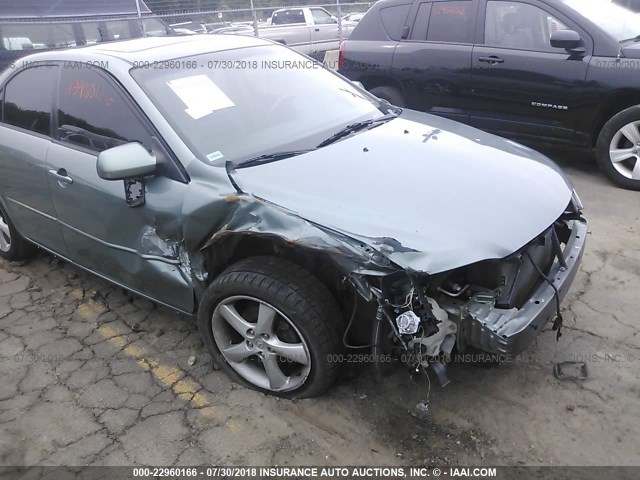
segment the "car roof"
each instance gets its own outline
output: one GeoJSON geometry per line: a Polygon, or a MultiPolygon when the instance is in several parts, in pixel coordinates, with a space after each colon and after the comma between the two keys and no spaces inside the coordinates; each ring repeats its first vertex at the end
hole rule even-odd
{"type": "Polygon", "coordinates": [[[54,61],[66,61],[93,62],[116,59],[131,64],[135,62],[160,62],[202,54],[265,45],[273,45],[271,41],[248,36],[223,35],[209,34],[204,35],[169,36],[163,37],[150,37],[104,43],[91,46],[48,51],[31,55],[23,58],[24,63],[54,61]]]}

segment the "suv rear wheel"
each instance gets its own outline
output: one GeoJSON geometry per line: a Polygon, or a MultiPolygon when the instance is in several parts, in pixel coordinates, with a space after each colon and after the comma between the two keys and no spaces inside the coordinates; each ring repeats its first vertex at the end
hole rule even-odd
{"type": "Polygon", "coordinates": [[[640,190],[640,106],[634,106],[615,115],[607,122],[600,133],[597,142],[596,152],[598,164],[601,169],[613,182],[622,187],[635,190],[640,190]]]}
{"type": "Polygon", "coordinates": [[[320,395],[333,383],[338,373],[337,355],[341,349],[340,331],[342,327],[341,312],[328,290],[306,270],[288,261],[272,257],[251,257],[232,265],[214,280],[203,295],[198,314],[199,331],[216,364],[235,380],[251,388],[278,396],[290,398],[302,398],[320,395]]]}

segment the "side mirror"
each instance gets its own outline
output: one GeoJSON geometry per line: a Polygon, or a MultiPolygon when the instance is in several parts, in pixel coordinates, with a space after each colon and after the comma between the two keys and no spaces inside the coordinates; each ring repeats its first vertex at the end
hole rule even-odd
{"type": "Polygon", "coordinates": [[[550,41],[551,46],[555,48],[562,48],[571,53],[585,53],[584,43],[578,32],[571,30],[559,30],[551,34],[550,41]]]}
{"type": "Polygon", "coordinates": [[[338,21],[337,17],[336,17],[332,15],[331,18],[331,22],[335,24],[339,23],[338,22],[338,21]]]}
{"type": "Polygon", "coordinates": [[[97,161],[97,172],[100,178],[107,180],[124,180],[149,176],[154,174],[157,166],[156,157],[145,149],[140,143],[135,142],[118,146],[104,151],[99,154],[97,161]]]}

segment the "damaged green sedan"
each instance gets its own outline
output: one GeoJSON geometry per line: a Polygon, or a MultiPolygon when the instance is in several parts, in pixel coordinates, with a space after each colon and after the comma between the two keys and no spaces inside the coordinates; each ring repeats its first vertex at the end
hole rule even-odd
{"type": "Polygon", "coordinates": [[[587,228],[580,202],[568,179],[549,159],[526,147],[442,118],[393,107],[287,47],[245,36],[149,38],[33,55],[0,77],[3,103],[0,138],[0,257],[11,260],[26,258],[38,246],[131,291],[198,318],[200,331],[215,363],[235,379],[255,389],[286,397],[307,397],[322,394],[337,377],[342,351],[359,349],[383,371],[403,362],[416,371],[432,367],[444,379],[442,359],[453,350],[475,349],[492,353],[516,353],[527,347],[549,320],[561,332],[560,304],[575,277],[583,253],[587,228]]]}

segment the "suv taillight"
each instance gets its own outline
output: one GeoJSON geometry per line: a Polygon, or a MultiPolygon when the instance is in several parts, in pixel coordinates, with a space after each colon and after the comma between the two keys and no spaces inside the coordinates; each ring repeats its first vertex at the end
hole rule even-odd
{"type": "Polygon", "coordinates": [[[340,43],[339,50],[338,65],[338,69],[342,69],[344,66],[344,57],[345,43],[344,41],[340,43]]]}

